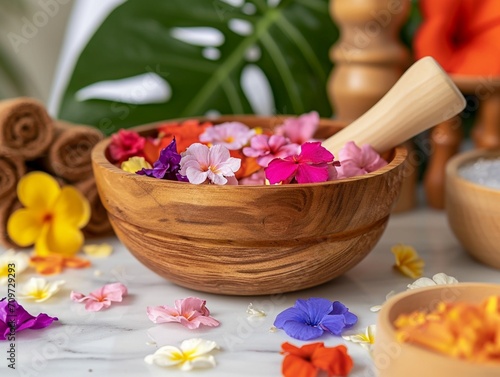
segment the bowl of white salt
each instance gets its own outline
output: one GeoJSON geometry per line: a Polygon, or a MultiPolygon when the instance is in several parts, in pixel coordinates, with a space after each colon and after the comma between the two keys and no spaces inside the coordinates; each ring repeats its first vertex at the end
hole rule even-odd
{"type": "Polygon", "coordinates": [[[464,248],[476,259],[485,264],[500,269],[500,151],[473,150],[456,155],[448,163],[446,169],[446,209],[448,221],[453,232],[464,248]]]}

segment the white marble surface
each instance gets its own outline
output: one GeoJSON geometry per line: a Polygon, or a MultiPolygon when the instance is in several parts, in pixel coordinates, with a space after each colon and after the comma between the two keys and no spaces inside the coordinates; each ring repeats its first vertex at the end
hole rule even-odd
{"type": "MultiPolygon", "coordinates": [[[[305,343],[289,338],[283,331],[269,332],[276,314],[293,304],[297,298],[322,297],[343,302],[361,319],[351,332],[359,332],[367,326],[376,322],[376,314],[370,312],[369,308],[382,302],[389,290],[403,291],[412,280],[401,275],[392,269],[394,260],[389,248],[397,243],[412,244],[426,261],[425,275],[430,277],[437,272],[444,272],[462,281],[500,282],[500,273],[471,259],[457,242],[447,224],[445,213],[422,209],[407,213],[393,215],[384,236],[368,257],[344,276],[322,286],[298,292],[272,296],[250,297],[219,296],[194,291],[173,285],[154,274],[138,263],[115,238],[105,239],[115,245],[115,253],[107,259],[93,259],[93,267],[83,270],[67,270],[58,277],[67,280],[64,290],[48,301],[40,304],[20,301],[32,313],[45,312],[60,319],[50,327],[42,330],[27,330],[17,335],[16,371],[7,368],[7,342],[0,342],[0,376],[7,376],[166,376],[279,376],[283,356],[279,354],[281,342],[289,341],[295,344],[305,343]],[[142,359],[156,350],[148,334],[156,338],[159,344],[179,345],[182,340],[194,337],[201,337],[216,341],[222,348],[216,355],[217,368],[199,371],[184,372],[147,365],[142,359]],[[174,300],[193,295],[205,299],[212,315],[222,323],[220,327],[189,330],[178,324],[155,325],[145,316],[146,305],[172,305],[174,300]],[[106,283],[120,281],[129,287],[129,296],[120,304],[116,304],[106,311],[90,313],[84,311],[84,306],[70,301],[69,294],[72,289],[87,293],[106,283]],[[261,321],[248,322],[245,310],[250,302],[266,311],[267,317],[261,321]],[[94,276],[95,269],[102,271],[102,276],[94,276]]],[[[356,364],[351,377],[370,377],[376,375],[368,352],[357,345],[344,342],[341,338],[328,335],[318,339],[328,345],[346,344],[356,364]]],[[[19,285],[34,274],[26,273],[18,278],[19,285]]],[[[7,287],[0,285],[0,297],[6,296],[7,287]]]]}

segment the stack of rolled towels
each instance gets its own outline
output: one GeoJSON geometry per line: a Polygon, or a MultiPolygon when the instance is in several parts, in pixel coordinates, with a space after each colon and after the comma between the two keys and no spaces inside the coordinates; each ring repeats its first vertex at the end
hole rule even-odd
{"type": "Polygon", "coordinates": [[[22,206],[17,197],[16,190],[17,184],[23,175],[32,170],[40,170],[50,173],[61,183],[74,185],[90,202],[92,213],[89,223],[84,229],[86,237],[107,235],[111,233],[112,229],[105,210],[99,198],[92,173],[91,158],[91,150],[103,137],[102,133],[98,130],[89,126],[70,124],[66,122],[51,119],[42,103],[30,98],[17,98],[0,101],[0,244],[6,247],[18,247],[9,238],[6,231],[7,220],[14,211],[22,206]]]}

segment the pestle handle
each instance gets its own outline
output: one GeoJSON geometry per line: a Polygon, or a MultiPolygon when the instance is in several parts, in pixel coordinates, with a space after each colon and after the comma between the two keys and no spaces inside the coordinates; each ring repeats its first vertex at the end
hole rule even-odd
{"type": "Polygon", "coordinates": [[[461,112],[466,106],[465,99],[457,87],[436,61],[430,57],[424,57],[413,64],[401,77],[379,102],[359,118],[343,129],[324,141],[323,146],[335,155],[349,141],[353,141],[359,146],[369,144],[380,153],[388,150],[408,140],[412,137],[433,126],[451,118],[461,112]]]}

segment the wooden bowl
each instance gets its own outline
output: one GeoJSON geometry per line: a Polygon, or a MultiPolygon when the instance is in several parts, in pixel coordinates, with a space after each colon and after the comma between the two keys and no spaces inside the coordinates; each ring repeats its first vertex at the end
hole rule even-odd
{"type": "Polygon", "coordinates": [[[396,338],[396,331],[393,323],[400,314],[407,314],[417,310],[422,310],[426,309],[433,310],[439,301],[479,303],[489,296],[494,295],[500,295],[500,285],[477,283],[462,283],[454,285],[436,286],[416,289],[404,292],[393,297],[384,304],[378,316],[376,339],[373,352],[373,359],[375,366],[379,373],[378,377],[446,377],[450,376],[457,377],[469,377],[473,376],[490,377],[500,377],[500,363],[488,363],[480,364],[458,359],[422,348],[412,344],[398,342],[396,338]]]}
{"type": "MultiPolygon", "coordinates": [[[[239,295],[260,295],[294,291],[322,284],[344,273],[362,260],[376,244],[385,229],[391,209],[399,194],[407,151],[400,146],[391,151],[388,165],[378,171],[360,177],[323,183],[275,186],[228,186],[200,185],[155,179],[125,172],[111,164],[105,153],[110,142],[109,138],[97,144],[92,153],[93,168],[98,190],[117,236],[139,261],[158,274],[179,285],[206,292],[239,295]]],[[[218,118],[215,123],[238,120],[252,127],[272,128],[283,122],[283,117],[234,116],[218,118]]],[[[327,137],[342,128],[338,122],[323,119],[317,137],[327,137]]],[[[135,129],[143,135],[154,132],[156,124],[135,129]]]]}
{"type": "Polygon", "coordinates": [[[446,184],[445,188],[446,194],[445,205],[448,221],[452,230],[465,249],[475,258],[483,263],[496,268],[500,268],[500,190],[486,187],[468,180],[460,176],[458,172],[459,168],[480,158],[500,158],[500,151],[473,150],[456,155],[448,163],[446,169],[446,184]]]}

